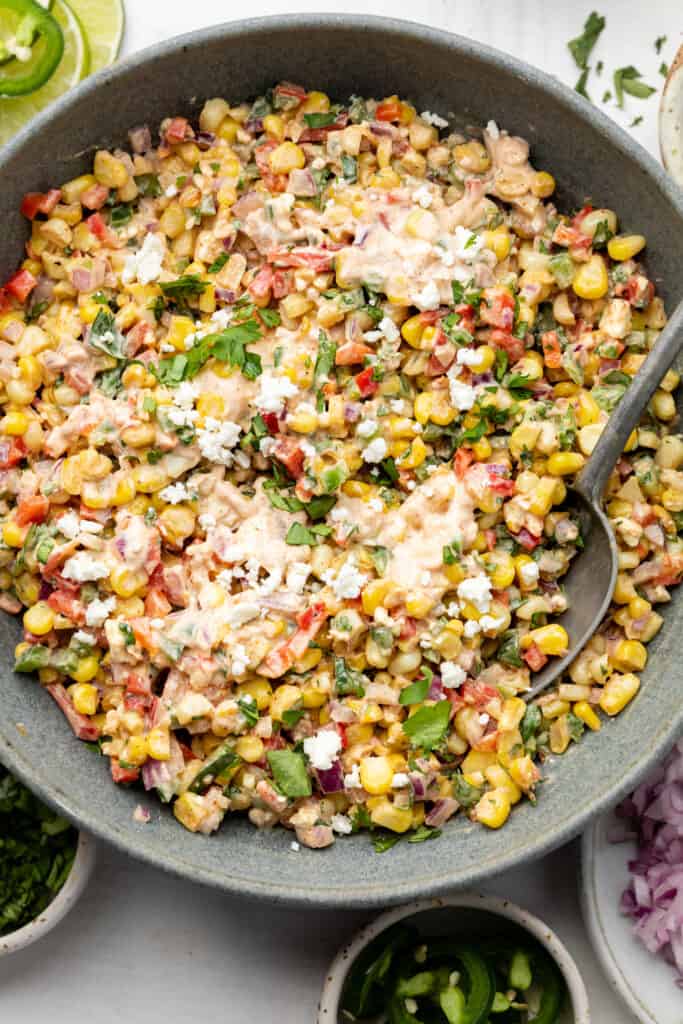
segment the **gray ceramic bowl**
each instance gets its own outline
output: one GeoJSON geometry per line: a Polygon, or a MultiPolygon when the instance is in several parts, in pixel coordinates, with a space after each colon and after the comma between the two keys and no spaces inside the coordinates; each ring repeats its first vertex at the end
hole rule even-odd
{"type": "MultiPolygon", "coordinates": [[[[156,126],[167,114],[197,114],[204,98],[222,94],[237,102],[286,77],[343,98],[355,93],[381,97],[396,92],[413,99],[420,111],[455,112],[458,121],[483,125],[491,118],[531,141],[535,163],[555,174],[564,206],[580,205],[586,196],[620,211],[624,227],[647,235],[649,264],[670,309],[683,295],[683,196],[650,157],[596,109],[551,78],[472,41],[411,24],[368,17],[299,15],[229,24],[164,43],[92,78],[41,116],[0,155],[2,230],[0,237],[0,281],[17,265],[27,229],[18,212],[21,196],[83,173],[95,146],[125,143],[128,128],[143,121],[156,126]]],[[[434,894],[449,886],[469,884],[553,849],[576,834],[591,817],[626,793],[670,743],[683,723],[677,638],[683,628],[683,600],[676,594],[666,613],[666,625],[652,646],[641,694],[618,719],[586,738],[556,764],[549,764],[538,805],[518,808],[501,834],[473,826],[464,818],[449,824],[439,842],[425,845],[403,843],[379,857],[365,835],[341,841],[325,852],[291,851],[288,833],[257,831],[244,821],[228,819],[219,834],[209,838],[185,832],[167,811],[154,809],[151,822],[141,827],[132,818],[141,794],[111,785],[106,763],[74,740],[57,707],[31,678],[12,673],[12,650],[20,632],[17,622],[3,618],[0,658],[0,757],[31,787],[83,827],[139,857],[184,876],[233,892],[282,902],[336,906],[369,906],[434,894]]]]}

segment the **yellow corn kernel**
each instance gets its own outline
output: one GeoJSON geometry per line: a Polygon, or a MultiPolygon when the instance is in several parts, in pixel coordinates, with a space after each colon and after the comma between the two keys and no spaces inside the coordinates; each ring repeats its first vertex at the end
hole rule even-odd
{"type": "Polygon", "coordinates": [[[474,816],[477,821],[492,829],[498,829],[505,823],[510,813],[511,807],[510,797],[507,789],[497,787],[485,793],[474,807],[474,816]]]}
{"type": "Polygon", "coordinates": [[[390,167],[384,167],[372,176],[369,183],[371,187],[380,188],[389,190],[400,186],[401,180],[398,174],[390,167]]]}
{"type": "Polygon", "coordinates": [[[404,340],[413,348],[419,349],[424,327],[424,325],[419,315],[415,315],[404,322],[401,328],[401,334],[404,340]]]}
{"type": "Polygon", "coordinates": [[[264,745],[261,739],[256,736],[243,736],[238,739],[235,745],[235,750],[238,756],[248,763],[254,763],[260,761],[264,754],[264,745]]]}
{"type": "Polygon", "coordinates": [[[309,92],[300,109],[304,114],[309,113],[325,113],[329,111],[330,107],[330,100],[326,93],[318,91],[309,92]]]}
{"type": "Polygon", "coordinates": [[[142,570],[131,570],[124,566],[121,566],[113,568],[110,575],[110,580],[112,588],[115,594],[120,597],[127,598],[134,596],[145,587],[148,581],[148,574],[142,570]]]}
{"type": "MultiPolygon", "coordinates": [[[[372,822],[376,825],[398,833],[403,833],[409,830],[413,824],[413,814],[410,808],[400,808],[391,803],[387,798],[383,797],[373,802],[370,815],[372,822]]],[[[367,805],[370,807],[370,800],[367,805]]]]}
{"type": "Polygon", "coordinates": [[[96,686],[86,682],[74,684],[68,688],[68,692],[75,710],[81,714],[88,715],[95,715],[99,699],[99,692],[96,686]]]}
{"type": "Polygon", "coordinates": [[[17,364],[22,380],[34,393],[42,383],[42,371],[41,366],[36,357],[32,355],[19,357],[17,364]]]}
{"type": "Polygon", "coordinates": [[[303,674],[315,668],[321,661],[323,652],[320,648],[312,647],[307,649],[301,657],[295,662],[294,671],[298,674],[303,674]]]}
{"type": "Polygon", "coordinates": [[[470,369],[476,373],[483,373],[488,371],[492,366],[495,360],[495,350],[488,345],[481,345],[477,348],[472,350],[472,354],[477,357],[477,361],[468,364],[470,369]]]}
{"type": "Polygon", "coordinates": [[[187,829],[192,832],[196,832],[199,828],[205,816],[206,812],[204,798],[200,795],[187,790],[180,795],[173,805],[173,813],[177,820],[187,829]]]}
{"type": "Polygon", "coordinates": [[[579,701],[573,705],[572,711],[591,731],[599,731],[601,728],[601,722],[599,717],[595,712],[592,706],[586,701],[579,701]]]}
{"type": "Polygon", "coordinates": [[[645,247],[646,243],[645,237],[641,235],[616,235],[608,241],[607,248],[610,258],[616,261],[624,261],[632,259],[645,247]]]}
{"type": "Polygon", "coordinates": [[[673,396],[668,392],[658,388],[651,400],[650,406],[653,412],[658,419],[667,422],[675,418],[676,414],[676,405],[673,396]]]}
{"type": "Polygon", "coordinates": [[[627,673],[622,675],[616,674],[611,677],[605,685],[599,702],[601,709],[611,716],[618,714],[633,698],[637,693],[640,687],[640,680],[634,673],[627,673]]]}
{"type": "Polygon", "coordinates": [[[313,410],[299,409],[287,416],[287,426],[296,433],[305,434],[311,434],[318,428],[319,422],[317,413],[313,410]]]}
{"type": "Polygon", "coordinates": [[[306,160],[304,152],[298,145],[290,141],[282,142],[282,143],[273,150],[268,157],[268,161],[270,168],[273,173],[282,173],[287,174],[293,170],[304,168],[306,160]]]}
{"type": "Polygon", "coordinates": [[[196,518],[193,510],[186,505],[177,505],[165,508],[158,520],[159,528],[163,538],[169,544],[175,546],[181,545],[194,531],[196,518]]]}
{"type": "Polygon", "coordinates": [[[24,434],[28,428],[30,422],[28,417],[25,413],[18,411],[9,411],[0,421],[0,431],[7,436],[20,436],[24,434]]]}
{"type": "Polygon", "coordinates": [[[134,481],[128,477],[123,477],[117,481],[112,502],[114,506],[122,506],[127,504],[135,499],[136,490],[134,481]]]}
{"type": "Polygon", "coordinates": [[[549,743],[551,751],[556,754],[563,754],[567,749],[571,740],[568,716],[565,714],[552,721],[549,730],[549,743]]]}
{"type": "Polygon", "coordinates": [[[631,577],[625,573],[618,573],[613,598],[616,603],[621,604],[627,604],[638,597],[631,577]]]}
{"type": "Polygon", "coordinates": [[[420,437],[416,437],[410,445],[406,452],[402,453],[397,461],[399,462],[399,468],[406,469],[416,469],[423,463],[431,450],[420,437]]]}
{"type": "Polygon", "coordinates": [[[576,295],[583,299],[593,300],[601,298],[607,293],[609,284],[607,269],[603,258],[598,254],[593,254],[587,262],[580,265],[573,279],[572,287],[576,295]]]}
{"type": "Polygon", "coordinates": [[[554,178],[549,172],[543,171],[539,171],[534,174],[531,184],[531,191],[533,195],[539,198],[548,198],[554,193],[556,184],[554,178]]]}
{"type": "Polygon", "coordinates": [[[647,661],[647,651],[644,645],[636,640],[623,640],[617,646],[614,652],[610,657],[610,662],[618,671],[627,672],[642,670],[645,666],[647,661]]]}
{"type": "Polygon", "coordinates": [[[543,476],[535,484],[530,496],[529,505],[529,511],[534,515],[545,517],[556,500],[556,492],[557,478],[550,476],[543,476]]]}
{"type": "Polygon", "coordinates": [[[154,727],[147,735],[147,751],[150,757],[155,760],[164,761],[170,759],[170,736],[168,730],[161,727],[154,727]]]}
{"type": "Polygon", "coordinates": [[[52,630],[54,623],[54,613],[46,601],[38,601],[24,613],[23,620],[24,627],[31,633],[38,636],[44,636],[52,630]]]}
{"type": "Polygon", "coordinates": [[[484,173],[491,165],[491,159],[483,143],[478,140],[471,140],[467,142],[459,144],[454,148],[454,155],[456,163],[468,171],[477,174],[484,173]]]}
{"type": "MultiPolygon", "coordinates": [[[[303,316],[313,308],[313,303],[303,293],[293,292],[281,299],[279,306],[280,310],[284,316],[290,319],[297,319],[303,316]]],[[[328,315],[324,318],[325,322],[322,326],[331,326],[343,318],[343,313],[335,304],[330,304],[333,308],[334,316],[328,315]]]]}
{"type": "Polygon", "coordinates": [[[471,749],[463,761],[460,767],[465,775],[474,775],[478,774],[483,775],[490,766],[497,763],[497,757],[494,752],[486,751],[477,751],[471,749]]]}
{"type": "Polygon", "coordinates": [[[254,701],[257,707],[260,711],[264,710],[269,706],[273,692],[270,684],[266,679],[258,678],[240,684],[237,690],[238,697],[250,696],[254,701]]]}
{"type": "Polygon", "coordinates": [[[515,577],[515,565],[511,556],[507,552],[499,551],[488,554],[484,558],[487,568],[488,575],[495,590],[502,590],[511,585],[515,577]]]}
{"type": "Polygon", "coordinates": [[[440,426],[447,426],[457,417],[457,412],[451,405],[447,393],[439,391],[432,393],[432,400],[430,416],[431,421],[440,426]]]}
{"type": "Polygon", "coordinates": [[[395,588],[393,582],[383,578],[370,581],[363,589],[361,597],[363,612],[367,615],[372,616],[377,608],[382,605],[386,597],[395,588]]]}
{"type": "Polygon", "coordinates": [[[99,668],[99,656],[92,654],[79,659],[75,669],[70,674],[73,679],[79,683],[87,683],[96,676],[99,668]]]}
{"type": "Polygon", "coordinates": [[[509,254],[511,246],[511,237],[508,231],[504,226],[492,230],[486,230],[483,234],[483,245],[494,252],[497,261],[500,262],[507,258],[509,254]]]}
{"type": "Polygon", "coordinates": [[[94,175],[98,183],[108,188],[121,188],[126,182],[128,178],[128,173],[125,166],[122,161],[115,158],[112,154],[105,150],[100,150],[96,152],[93,164],[93,169],[94,175]]]}
{"type": "Polygon", "coordinates": [[[500,765],[496,763],[490,766],[484,773],[486,778],[490,785],[507,793],[511,805],[518,803],[522,797],[522,791],[513,780],[506,770],[500,765]]]}
{"type": "Polygon", "coordinates": [[[382,795],[391,792],[394,771],[388,756],[367,756],[360,761],[360,778],[363,788],[372,795],[382,795]]]}
{"type": "Polygon", "coordinates": [[[548,457],[546,470],[553,476],[561,476],[573,474],[579,471],[583,466],[585,462],[584,456],[579,453],[573,452],[555,452],[548,457]]]}
{"type": "Polygon", "coordinates": [[[94,175],[90,174],[84,174],[66,183],[61,186],[62,196],[65,202],[68,204],[79,202],[82,193],[96,184],[96,179],[94,175]]]}
{"type": "Polygon", "coordinates": [[[650,613],[652,609],[650,602],[640,597],[637,596],[629,602],[629,615],[634,619],[642,618],[650,613]]]}
{"type": "Polygon", "coordinates": [[[580,428],[578,432],[578,441],[581,451],[584,456],[589,456],[593,451],[604,429],[605,424],[596,422],[587,425],[580,428]]]}
{"type": "Polygon", "coordinates": [[[234,142],[236,139],[239,128],[239,123],[230,116],[226,116],[221,122],[217,130],[218,137],[230,144],[234,142]]]}
{"type": "Polygon", "coordinates": [[[531,631],[522,638],[521,645],[525,650],[534,644],[546,655],[560,656],[566,653],[569,643],[569,639],[566,629],[555,622],[531,631]]]}
{"type": "Polygon", "coordinates": [[[435,603],[434,599],[425,593],[415,592],[406,597],[405,606],[407,614],[414,618],[419,619],[426,618],[433,607],[435,603]]]}
{"type": "Polygon", "coordinates": [[[189,317],[175,315],[171,317],[171,321],[168,332],[163,342],[172,345],[177,351],[185,352],[185,342],[189,335],[193,333],[195,329],[194,321],[189,317]]]}
{"type": "Polygon", "coordinates": [[[517,728],[523,718],[526,711],[526,703],[520,698],[509,698],[504,701],[501,716],[498,723],[498,728],[502,731],[509,731],[517,728]]]}
{"type": "MultiPolygon", "coordinates": [[[[159,465],[140,464],[132,470],[131,475],[137,490],[143,493],[155,493],[165,487],[169,482],[169,476],[159,465]]],[[[62,484],[63,482],[63,469],[62,471],[62,484]]]]}
{"type": "Polygon", "coordinates": [[[263,117],[263,128],[266,134],[271,138],[279,142],[283,141],[285,134],[285,123],[281,115],[271,114],[263,117]]]}
{"type": "Polygon", "coordinates": [[[418,423],[425,425],[429,420],[431,413],[433,401],[433,395],[429,392],[421,392],[416,398],[414,404],[414,416],[418,423]]]}
{"type": "Polygon", "coordinates": [[[2,531],[4,543],[9,547],[18,548],[22,546],[29,527],[22,527],[12,520],[4,523],[2,531]]]}
{"type": "Polygon", "coordinates": [[[285,711],[289,710],[302,699],[302,692],[299,686],[287,684],[283,684],[276,689],[272,696],[270,704],[270,715],[276,721],[282,721],[282,717],[285,711]]]}
{"type": "Polygon", "coordinates": [[[519,788],[526,792],[532,789],[540,774],[536,766],[529,755],[523,755],[523,756],[512,759],[507,766],[507,770],[513,780],[519,788]]]}
{"type": "Polygon", "coordinates": [[[542,424],[534,422],[524,422],[516,427],[512,432],[509,439],[509,448],[510,452],[515,458],[519,458],[524,452],[533,452],[534,449],[540,435],[542,424]]]}

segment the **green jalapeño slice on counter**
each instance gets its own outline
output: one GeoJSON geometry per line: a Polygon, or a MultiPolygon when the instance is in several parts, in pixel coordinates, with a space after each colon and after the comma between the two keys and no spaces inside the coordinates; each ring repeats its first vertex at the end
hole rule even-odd
{"type": "Polygon", "coordinates": [[[64,40],[61,28],[46,8],[31,0],[0,0],[0,96],[20,96],[36,90],[48,80],[58,65],[64,51],[64,40]]]}

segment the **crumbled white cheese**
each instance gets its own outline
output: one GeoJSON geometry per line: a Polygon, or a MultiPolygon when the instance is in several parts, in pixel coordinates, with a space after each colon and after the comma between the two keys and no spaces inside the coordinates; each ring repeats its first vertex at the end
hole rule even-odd
{"type": "Polygon", "coordinates": [[[299,445],[299,449],[304,453],[305,457],[310,458],[314,457],[317,453],[315,446],[311,443],[305,440],[300,440],[299,445]]]}
{"type": "Polygon", "coordinates": [[[89,603],[86,607],[85,614],[85,620],[87,625],[96,628],[101,626],[116,606],[116,599],[113,597],[102,600],[96,598],[89,603]]]}
{"type": "Polygon", "coordinates": [[[471,639],[478,634],[481,630],[479,623],[475,620],[469,620],[465,623],[463,633],[466,639],[471,639]]]}
{"type": "Polygon", "coordinates": [[[412,200],[424,209],[428,209],[433,204],[433,196],[428,186],[426,185],[420,185],[412,194],[412,200]]]}
{"type": "Polygon", "coordinates": [[[273,374],[267,371],[259,376],[259,390],[254,400],[254,404],[261,410],[265,412],[281,413],[287,399],[297,394],[298,389],[286,376],[273,374]]]}
{"type": "Polygon", "coordinates": [[[161,235],[151,234],[146,235],[141,248],[127,256],[122,274],[122,281],[127,284],[137,280],[140,284],[145,285],[157,280],[162,270],[163,260],[165,253],[165,245],[161,235]]]}
{"type": "Polygon", "coordinates": [[[492,140],[498,140],[500,136],[500,132],[499,128],[497,124],[494,120],[489,120],[486,126],[486,131],[492,140]]]}
{"type": "Polygon", "coordinates": [[[400,336],[400,333],[394,321],[389,317],[385,316],[379,321],[378,328],[383,335],[388,341],[393,342],[398,340],[400,336]]]}
{"type": "Polygon", "coordinates": [[[342,746],[342,741],[336,730],[324,729],[305,739],[303,745],[305,753],[314,768],[320,770],[329,770],[335,762],[342,746]]]}
{"type": "Polygon", "coordinates": [[[175,346],[165,341],[160,343],[160,351],[163,353],[170,353],[175,351],[175,346]]]}
{"type": "Polygon", "coordinates": [[[450,617],[455,617],[459,615],[461,608],[459,602],[451,601],[448,605],[446,609],[447,613],[450,617]]]}
{"type": "Polygon", "coordinates": [[[421,118],[431,126],[439,128],[446,128],[450,125],[448,121],[439,115],[429,111],[423,111],[420,115],[421,118]]]}
{"type": "Polygon", "coordinates": [[[331,586],[337,598],[341,600],[357,598],[363,586],[367,581],[367,576],[361,573],[351,561],[343,563],[336,576],[333,570],[328,570],[323,575],[323,580],[331,586]]]}
{"type": "Polygon", "coordinates": [[[353,788],[362,788],[359,772],[359,765],[355,764],[352,768],[351,772],[344,775],[344,787],[348,789],[353,788]]]}
{"type": "Polygon", "coordinates": [[[181,381],[173,393],[173,403],[180,408],[188,409],[193,407],[196,400],[199,397],[200,391],[196,385],[190,381],[181,381]]]}
{"type": "Polygon", "coordinates": [[[438,287],[434,281],[430,280],[422,289],[414,295],[414,304],[422,311],[432,310],[438,308],[440,304],[440,296],[438,287]]]}
{"type": "Polygon", "coordinates": [[[332,816],[331,821],[331,826],[334,832],[341,835],[346,835],[351,834],[353,830],[353,826],[350,818],[346,815],[340,813],[332,816]]]}
{"type": "Polygon", "coordinates": [[[286,583],[287,589],[291,592],[298,594],[302,593],[311,570],[310,566],[303,562],[298,561],[290,564],[287,570],[286,583]]]}
{"type": "Polygon", "coordinates": [[[90,646],[94,646],[96,639],[93,634],[87,632],[79,629],[73,635],[72,639],[77,643],[78,643],[90,646]]]}
{"type": "Polygon", "coordinates": [[[380,463],[386,456],[388,451],[388,447],[386,442],[383,438],[379,437],[371,441],[364,449],[362,453],[363,460],[368,463],[380,463]]]}
{"type": "Polygon", "coordinates": [[[229,569],[224,569],[219,572],[216,578],[218,583],[224,588],[229,591],[232,585],[234,574],[233,570],[229,569]]]}
{"type": "Polygon", "coordinates": [[[224,610],[223,618],[227,625],[234,627],[238,627],[258,617],[259,613],[259,607],[256,603],[242,602],[224,610]]]}
{"type": "Polygon", "coordinates": [[[204,695],[194,691],[185,694],[175,706],[174,713],[179,724],[183,726],[194,720],[207,716],[213,710],[213,706],[210,702],[204,695]]]}
{"type": "Polygon", "coordinates": [[[384,510],[384,505],[383,501],[379,498],[372,498],[367,502],[368,508],[374,511],[380,513],[384,510]]]}
{"type": "Polygon", "coordinates": [[[431,573],[428,571],[422,571],[420,578],[420,582],[422,586],[428,586],[431,581],[431,573]]]}
{"type": "Polygon", "coordinates": [[[347,519],[347,512],[342,508],[338,507],[334,507],[329,514],[329,518],[334,522],[341,522],[347,519]]]}
{"type": "Polygon", "coordinates": [[[168,198],[174,198],[178,193],[178,187],[174,184],[172,184],[165,189],[164,195],[168,198]]]}
{"type": "Polygon", "coordinates": [[[222,465],[231,466],[234,459],[233,448],[237,445],[240,434],[240,426],[230,421],[220,421],[212,417],[206,417],[203,428],[197,430],[197,442],[203,456],[209,461],[222,465]]]}
{"type": "Polygon", "coordinates": [[[410,779],[408,774],[404,772],[398,772],[393,775],[392,782],[392,789],[398,789],[406,787],[410,783],[410,779]]]}
{"type": "Polygon", "coordinates": [[[500,629],[506,622],[506,617],[504,616],[497,617],[488,615],[484,615],[479,619],[479,624],[482,630],[487,631],[495,631],[500,629]]]}
{"type": "Polygon", "coordinates": [[[458,349],[456,356],[456,362],[462,366],[471,366],[476,365],[481,362],[481,356],[476,349],[472,348],[465,347],[458,349]]]}
{"type": "Polygon", "coordinates": [[[65,578],[74,580],[80,582],[92,581],[107,577],[109,574],[109,569],[105,563],[98,561],[86,552],[78,552],[66,561],[62,570],[62,574],[65,578]]]}
{"type": "Polygon", "coordinates": [[[457,409],[461,411],[467,411],[471,409],[476,399],[476,391],[471,385],[459,381],[455,375],[449,370],[448,376],[449,382],[449,392],[451,404],[457,409]]]}
{"type": "Polygon", "coordinates": [[[455,253],[456,257],[465,262],[472,262],[480,252],[483,246],[483,238],[459,224],[455,229],[454,235],[455,245],[455,253]]]}
{"type": "Polygon", "coordinates": [[[405,403],[404,399],[391,399],[388,404],[392,412],[399,414],[403,413],[405,408],[405,403]]]}
{"type": "Polygon", "coordinates": [[[361,421],[356,428],[356,434],[362,438],[369,438],[378,431],[378,422],[370,417],[361,421]]]}
{"type": "Polygon", "coordinates": [[[79,534],[81,526],[81,522],[77,514],[73,511],[69,511],[60,517],[56,522],[57,527],[64,537],[70,540],[75,539],[79,534]]]}
{"type": "Polygon", "coordinates": [[[301,850],[300,844],[296,841],[292,841],[290,844],[290,848],[293,852],[297,853],[301,850]]]}
{"type": "Polygon", "coordinates": [[[490,716],[486,713],[482,713],[478,716],[478,720],[481,725],[486,726],[490,720],[490,716]]]}
{"type": "Polygon", "coordinates": [[[521,565],[519,569],[520,575],[523,583],[530,586],[537,582],[539,578],[539,568],[536,562],[528,562],[521,565]]]}
{"type": "Polygon", "coordinates": [[[216,526],[216,519],[214,515],[210,513],[204,513],[198,516],[198,520],[200,527],[206,531],[216,526]]]}
{"type": "Polygon", "coordinates": [[[178,427],[193,426],[199,417],[199,413],[194,408],[182,408],[175,406],[166,406],[166,415],[168,419],[173,425],[178,427]]]}
{"type": "Polygon", "coordinates": [[[159,493],[160,498],[164,501],[172,505],[179,504],[185,501],[192,499],[192,494],[183,482],[176,482],[165,487],[159,493]]]}
{"type": "Polygon", "coordinates": [[[274,437],[264,437],[259,442],[259,452],[266,457],[270,457],[276,447],[277,443],[274,437]]]}
{"type": "Polygon", "coordinates": [[[489,611],[491,602],[491,581],[489,577],[482,574],[478,576],[468,578],[461,581],[458,585],[457,591],[458,597],[465,601],[472,603],[480,613],[485,613],[489,611]]]}
{"type": "MultiPolygon", "coordinates": [[[[249,658],[245,647],[240,643],[236,643],[230,651],[231,659],[231,666],[232,672],[236,677],[244,674],[249,666],[249,658]]],[[[244,699],[246,700],[252,695],[246,695],[244,699]]]]}
{"type": "Polygon", "coordinates": [[[439,669],[443,687],[449,689],[458,687],[466,680],[466,673],[461,667],[454,662],[446,660],[441,662],[439,669]]]}

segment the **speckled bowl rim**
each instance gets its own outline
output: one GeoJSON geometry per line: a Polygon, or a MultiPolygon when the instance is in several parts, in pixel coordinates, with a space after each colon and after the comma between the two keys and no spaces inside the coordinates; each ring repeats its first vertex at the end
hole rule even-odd
{"type": "MultiPolygon", "coordinates": [[[[683,727],[683,702],[680,710],[648,735],[648,750],[625,766],[620,780],[587,799],[578,794],[575,806],[568,807],[566,820],[556,828],[532,834],[523,846],[506,847],[503,840],[494,864],[473,862],[458,867],[457,874],[447,862],[425,867],[412,884],[395,884],[389,871],[381,883],[356,881],[351,888],[329,881],[321,887],[307,885],[305,881],[283,887],[277,877],[243,879],[238,875],[219,875],[176,850],[147,844],[144,838],[132,843],[105,817],[88,806],[76,806],[58,786],[46,785],[28,758],[0,731],[0,760],[53,807],[82,827],[127,853],[181,877],[245,897],[289,905],[339,907],[380,906],[415,895],[432,896],[456,885],[465,887],[528,860],[541,857],[576,836],[591,819],[633,789],[652,763],[664,754],[683,727]]],[[[275,30],[291,33],[294,41],[308,31],[344,29],[357,32],[360,40],[369,28],[384,34],[388,40],[411,38],[442,47],[446,38],[458,55],[480,62],[494,73],[497,68],[506,69],[532,89],[536,89],[572,115],[590,123],[620,153],[657,187],[668,203],[683,219],[683,194],[657,162],[635,140],[601,112],[556,79],[504,53],[473,40],[404,20],[362,15],[292,14],[236,21],[182,35],[140,51],[115,66],[98,72],[34,119],[9,145],[0,150],[0,171],[28,141],[35,141],[54,116],[67,114],[76,101],[87,100],[96,105],[99,91],[114,85],[134,69],[165,56],[180,56],[183,50],[236,39],[245,34],[268,33],[275,30]]]]}
{"type": "Polygon", "coordinates": [[[16,953],[44,937],[67,915],[82,895],[91,876],[96,862],[96,843],[93,837],[86,832],[79,832],[76,854],[71,870],[64,884],[54,899],[38,917],[21,928],[5,936],[0,937],[0,957],[16,953]]]}
{"type": "Polygon", "coordinates": [[[454,896],[416,901],[385,912],[363,928],[337,953],[327,972],[318,1008],[317,1024],[337,1024],[340,998],[348,970],[363,948],[380,933],[397,922],[429,910],[469,908],[487,912],[506,918],[529,932],[545,947],[561,969],[569,991],[574,1017],[574,1024],[590,1024],[591,1020],[587,991],[576,963],[566,947],[552,929],[535,915],[510,900],[486,893],[472,892],[454,896]]]}

